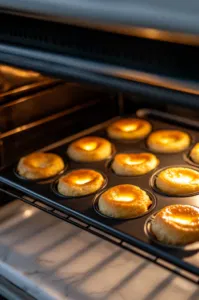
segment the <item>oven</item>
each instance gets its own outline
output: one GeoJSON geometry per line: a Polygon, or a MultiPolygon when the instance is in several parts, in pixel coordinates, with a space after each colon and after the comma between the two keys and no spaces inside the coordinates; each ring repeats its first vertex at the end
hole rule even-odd
{"type": "Polygon", "coordinates": [[[187,246],[169,246],[156,241],[151,231],[151,222],[158,211],[168,205],[183,204],[199,206],[199,196],[197,192],[189,195],[177,196],[169,196],[157,189],[156,182],[157,175],[163,168],[180,166],[197,171],[199,166],[190,157],[190,151],[199,139],[198,59],[198,38],[194,35],[173,33],[155,29],[131,30],[124,26],[114,26],[106,22],[99,24],[89,23],[81,24],[72,22],[66,23],[64,19],[53,18],[41,15],[26,13],[22,11],[13,12],[1,11],[0,40],[0,60],[2,64],[2,90],[0,96],[0,148],[1,168],[0,175],[2,206],[17,199],[35,207],[83,229],[133,253],[137,254],[195,283],[199,282],[198,242],[187,246]],[[62,174],[46,180],[33,181],[25,179],[17,173],[17,164],[20,158],[35,151],[52,152],[61,156],[65,164],[64,175],[75,169],[83,168],[96,170],[103,174],[105,183],[101,190],[85,197],[67,197],[60,194],[57,188],[58,180],[62,174]],[[115,121],[126,116],[148,121],[152,126],[152,131],[167,129],[185,131],[190,137],[190,146],[177,153],[160,153],[149,148],[146,137],[140,140],[124,142],[112,139],[107,134],[107,127],[115,121]],[[108,189],[119,184],[133,184],[145,190],[152,202],[149,210],[138,218],[118,219],[105,216],[99,210],[99,196],[108,189]],[[86,163],[75,162],[69,158],[66,152],[69,145],[74,141],[90,135],[108,139],[112,145],[112,155],[103,161],[86,163]],[[118,176],[111,168],[116,153],[131,153],[150,152],[157,156],[160,162],[157,168],[142,176],[118,176]],[[20,85],[19,73],[23,74],[20,85]],[[8,88],[9,84],[14,88],[8,88]]]}

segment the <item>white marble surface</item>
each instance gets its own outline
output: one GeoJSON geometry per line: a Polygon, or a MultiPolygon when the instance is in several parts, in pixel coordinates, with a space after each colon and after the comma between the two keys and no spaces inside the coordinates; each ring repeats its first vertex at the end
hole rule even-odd
{"type": "Polygon", "coordinates": [[[146,260],[130,253],[74,226],[49,215],[19,201],[16,201],[0,209],[0,273],[38,299],[103,300],[129,300],[133,299],[140,300],[151,300],[158,299],[165,300],[172,299],[179,300],[184,300],[188,299],[193,300],[199,299],[199,290],[197,285],[193,284],[146,260]]]}

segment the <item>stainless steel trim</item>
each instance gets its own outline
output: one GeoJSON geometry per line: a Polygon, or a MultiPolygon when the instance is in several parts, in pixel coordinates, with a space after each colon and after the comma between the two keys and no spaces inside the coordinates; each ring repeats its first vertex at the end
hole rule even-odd
{"type": "Polygon", "coordinates": [[[0,276],[0,296],[7,298],[5,299],[14,300],[22,300],[20,299],[27,300],[32,300],[36,299],[29,295],[24,291],[19,288],[15,285],[6,279],[4,277],[0,276]]]}
{"type": "Polygon", "coordinates": [[[183,3],[172,1],[167,1],[161,4],[158,0],[154,1],[149,4],[146,0],[138,1],[122,1],[115,4],[112,0],[102,1],[61,0],[55,2],[44,0],[25,1],[7,0],[1,0],[0,7],[1,12],[57,22],[77,25],[82,27],[86,27],[98,29],[106,31],[116,32],[121,34],[132,35],[152,39],[181,43],[199,45],[199,39],[198,5],[197,1],[191,3],[187,2],[183,3]]]}
{"type": "Polygon", "coordinates": [[[196,128],[199,129],[199,122],[195,120],[190,119],[185,117],[183,117],[173,114],[172,115],[168,113],[153,109],[138,109],[136,113],[137,117],[144,118],[148,116],[153,116],[161,118],[165,118],[165,119],[173,121],[174,120],[180,124],[182,124],[182,123],[196,128]]]}

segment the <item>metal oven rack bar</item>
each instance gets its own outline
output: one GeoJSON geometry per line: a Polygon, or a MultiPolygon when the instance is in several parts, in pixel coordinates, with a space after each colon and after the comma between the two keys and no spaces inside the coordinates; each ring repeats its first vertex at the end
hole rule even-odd
{"type": "Polygon", "coordinates": [[[188,280],[195,284],[199,284],[199,277],[176,266],[163,260],[158,257],[148,253],[138,248],[127,243],[120,239],[114,237],[110,234],[108,234],[82,221],[75,217],[70,216],[56,209],[27,196],[26,196],[19,192],[2,185],[0,188],[0,191],[16,199],[16,198],[43,211],[60,219],[64,221],[74,225],[84,230],[116,245],[130,252],[148,260],[188,280]]]}

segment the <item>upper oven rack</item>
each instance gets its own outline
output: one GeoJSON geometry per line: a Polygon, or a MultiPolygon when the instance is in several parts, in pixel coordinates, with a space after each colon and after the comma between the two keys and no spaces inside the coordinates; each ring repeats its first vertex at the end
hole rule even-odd
{"type": "Polygon", "coordinates": [[[13,65],[15,66],[33,70],[63,79],[72,80],[85,83],[97,84],[101,86],[122,92],[128,92],[143,96],[150,97],[155,102],[161,102],[163,98],[168,104],[175,104],[195,108],[199,108],[199,102],[198,98],[199,92],[199,86],[196,79],[192,81],[190,80],[184,80],[147,72],[140,70],[131,69],[127,67],[123,67],[116,65],[104,63],[72,56],[65,54],[55,53],[28,48],[20,46],[14,46],[3,43],[0,42],[0,62],[13,65]]]}
{"type": "MultiPolygon", "coordinates": [[[[0,13],[0,58],[1,62],[12,65],[41,72],[61,78],[94,83],[119,90],[132,92],[153,97],[155,99],[159,100],[163,98],[170,102],[193,106],[199,106],[197,97],[199,94],[198,84],[199,80],[197,67],[199,59],[198,52],[198,45],[180,44],[151,39],[137,37],[130,35],[88,28],[61,23],[58,21],[50,21],[29,17],[25,17],[18,15],[0,13]]],[[[199,39],[195,40],[199,43],[199,39]]]]}

